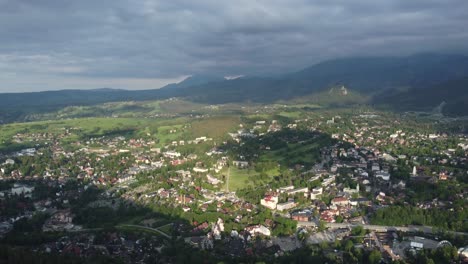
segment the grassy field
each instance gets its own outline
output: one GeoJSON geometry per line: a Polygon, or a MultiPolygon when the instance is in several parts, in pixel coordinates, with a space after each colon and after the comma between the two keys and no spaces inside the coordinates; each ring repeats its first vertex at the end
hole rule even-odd
{"type": "Polygon", "coordinates": [[[254,180],[260,182],[267,182],[271,180],[275,176],[279,174],[278,168],[273,169],[267,172],[266,173],[268,177],[264,179],[260,179],[260,173],[259,173],[252,169],[239,169],[235,167],[230,167],[229,187],[229,191],[233,191],[244,188],[251,187],[255,186],[254,180]]]}
{"type": "Polygon", "coordinates": [[[70,142],[89,137],[97,137],[109,135],[122,135],[138,137],[148,137],[159,140],[158,145],[163,145],[176,140],[183,140],[193,139],[197,137],[206,136],[218,140],[227,136],[227,132],[231,131],[237,128],[241,119],[237,116],[219,116],[193,121],[184,117],[168,119],[128,118],[112,118],[108,117],[67,119],[52,121],[40,121],[25,123],[14,123],[0,126],[0,151],[3,151],[15,144],[11,143],[12,137],[16,134],[29,134],[40,133],[63,134],[65,129],[70,129],[72,133],[65,138],[63,142],[70,142]]]}
{"type": "Polygon", "coordinates": [[[216,139],[220,139],[226,137],[228,132],[233,130],[237,128],[240,122],[240,118],[236,116],[221,116],[219,117],[215,117],[198,121],[194,121],[191,125],[191,134],[195,137],[207,136],[216,139]]]}
{"type": "Polygon", "coordinates": [[[61,118],[72,118],[95,117],[111,116],[126,117],[139,117],[151,114],[156,114],[161,112],[160,101],[151,101],[147,102],[115,102],[92,106],[72,106],[64,108],[56,112],[42,114],[44,118],[54,119],[54,117],[61,118]]]}
{"type": "Polygon", "coordinates": [[[320,137],[314,140],[307,141],[303,143],[289,144],[288,147],[280,149],[274,151],[270,151],[261,156],[260,161],[276,161],[280,164],[289,167],[296,164],[307,165],[313,165],[319,159],[320,153],[320,148],[328,144],[330,139],[327,137],[320,137]]]}
{"type": "Polygon", "coordinates": [[[289,118],[295,119],[299,119],[300,118],[302,113],[298,111],[283,111],[278,114],[278,115],[283,116],[289,118]]]}
{"type": "Polygon", "coordinates": [[[184,129],[184,125],[180,124],[176,124],[178,125],[173,125],[159,126],[157,129],[156,138],[160,140],[159,141],[158,146],[162,146],[176,140],[182,139],[185,133],[184,129]]]}
{"type": "Polygon", "coordinates": [[[75,141],[81,138],[92,137],[96,137],[108,135],[123,135],[144,136],[150,135],[160,139],[161,141],[178,139],[182,133],[169,134],[164,132],[177,127],[178,130],[188,119],[184,118],[166,119],[128,118],[78,118],[76,119],[69,119],[53,121],[41,121],[25,123],[14,123],[0,126],[0,151],[4,151],[12,148],[15,144],[19,146],[22,145],[11,142],[13,136],[19,133],[24,134],[46,133],[58,135],[63,134],[65,129],[71,129],[71,134],[64,139],[65,143],[75,141]]]}

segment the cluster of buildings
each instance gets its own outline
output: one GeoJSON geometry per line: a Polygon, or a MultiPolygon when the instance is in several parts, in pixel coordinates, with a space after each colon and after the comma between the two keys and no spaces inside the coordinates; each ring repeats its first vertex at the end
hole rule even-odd
{"type": "MultiPolygon", "coordinates": [[[[438,181],[452,181],[453,175],[448,170],[427,171],[424,164],[454,165],[466,162],[466,158],[456,154],[461,150],[467,151],[468,142],[467,138],[460,138],[457,146],[434,150],[436,157],[412,156],[398,152],[398,148],[389,148],[387,146],[416,147],[423,142],[445,142],[446,134],[427,134],[395,128],[387,124],[376,122],[374,115],[362,115],[349,119],[349,127],[339,130],[334,128],[346,120],[338,116],[316,120],[297,120],[290,124],[281,124],[276,120],[268,121],[262,120],[256,121],[251,129],[243,128],[228,135],[241,145],[243,138],[254,138],[266,133],[273,133],[284,129],[297,129],[298,125],[309,124],[308,130],[323,131],[333,127],[331,137],[342,142],[321,149],[321,162],[310,168],[293,171],[304,180],[299,184],[270,188],[256,204],[249,203],[238,197],[235,192],[227,192],[225,171],[228,166],[244,169],[252,167],[253,163],[241,158],[232,160],[223,149],[214,145],[211,138],[199,137],[192,140],[172,140],[162,145],[151,139],[127,139],[123,137],[102,137],[74,143],[79,151],[68,151],[60,146],[60,140],[73,133],[73,129],[65,129],[63,135],[41,134],[26,135],[18,134],[14,138],[18,143],[30,140],[47,141],[54,161],[67,160],[67,164],[58,164],[57,168],[46,167],[34,175],[22,175],[17,160],[23,156],[42,155],[42,150],[26,149],[6,158],[0,166],[0,179],[20,179],[25,180],[40,179],[52,183],[53,187],[62,186],[72,177],[88,184],[107,189],[105,200],[119,197],[129,202],[178,209],[187,214],[213,212],[219,213],[237,223],[243,224],[241,229],[232,231],[226,236],[226,223],[220,218],[211,222],[193,223],[193,236],[187,237],[186,242],[202,249],[213,249],[216,240],[223,240],[233,248],[241,248],[245,251],[249,242],[254,237],[271,237],[275,222],[271,219],[263,223],[251,224],[248,219],[258,211],[260,206],[268,208],[281,217],[288,217],[298,222],[355,223],[365,223],[362,206],[373,210],[392,204],[398,199],[405,199],[406,181],[395,177],[399,161],[414,168],[408,176],[410,180],[434,178],[438,181]],[[205,152],[187,153],[185,146],[191,144],[210,144],[205,152]],[[151,183],[135,188],[129,188],[144,173],[151,183]]],[[[136,252],[152,252],[141,247],[141,243],[113,234],[105,245],[97,244],[93,241],[64,240],[62,244],[46,247],[45,252],[57,251],[70,252],[82,256],[95,252],[128,257],[136,252]]],[[[81,190],[65,190],[60,187],[60,191],[52,197],[34,203],[36,211],[47,211],[51,215],[42,227],[43,231],[79,231],[81,227],[73,224],[73,215],[69,210],[57,209],[80,196],[81,190]]],[[[0,199],[16,196],[32,198],[35,189],[32,185],[15,183],[9,190],[0,190],[0,199]]],[[[13,219],[0,219],[0,235],[10,231],[13,223],[22,217],[31,217],[32,212],[23,209],[22,214],[13,219]]],[[[444,208],[450,205],[436,199],[419,204],[420,208],[444,208]]],[[[264,145],[264,150],[268,151],[269,147],[264,145]]],[[[409,244],[417,248],[419,244],[409,244]]]]}

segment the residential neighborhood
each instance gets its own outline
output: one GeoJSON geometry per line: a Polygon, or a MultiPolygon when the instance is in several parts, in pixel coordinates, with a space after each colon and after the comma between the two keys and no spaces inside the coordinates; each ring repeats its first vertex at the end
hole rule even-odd
{"type": "MultiPolygon", "coordinates": [[[[407,230],[409,225],[384,217],[387,211],[411,207],[412,212],[435,210],[452,211],[466,209],[462,202],[467,200],[467,190],[461,190],[454,195],[441,194],[447,186],[456,186],[466,168],[468,138],[462,135],[426,134],[414,129],[406,129],[410,124],[386,125],[376,114],[345,117],[337,115],[331,117],[319,116],[283,123],[277,120],[255,120],[238,124],[239,129],[225,134],[224,142],[205,136],[187,139],[168,140],[165,144],[149,137],[129,138],[122,136],[92,137],[63,146],[62,140],[81,128],[67,128],[60,134],[16,134],[12,139],[19,142],[46,142],[33,149],[25,149],[2,156],[0,200],[0,236],[6,238],[19,227],[21,222],[41,221],[40,229],[45,233],[65,232],[75,235],[58,238],[62,246],[43,244],[36,249],[46,252],[61,250],[80,256],[97,253],[112,256],[116,254],[128,260],[147,259],[149,252],[159,252],[168,245],[166,239],[173,237],[183,238],[185,246],[204,251],[227,250],[233,258],[272,253],[279,257],[304,245],[318,245],[335,241],[352,241],[355,248],[380,252],[383,259],[394,260],[406,259],[425,246],[412,241],[411,232],[407,235],[396,230],[407,230]],[[143,240],[128,238],[124,231],[130,227],[142,231],[150,231],[157,235],[143,240]],[[97,243],[95,239],[81,242],[91,230],[99,231],[99,236],[113,236],[105,244],[97,243]],[[415,194],[415,186],[442,186],[434,198],[423,191],[415,194]],[[352,238],[359,228],[366,230],[359,239],[352,238]],[[288,159],[275,159],[277,153],[283,153],[288,159]],[[296,146],[294,152],[282,152],[290,146],[296,146]],[[432,148],[429,155],[420,145],[432,148]],[[114,228],[113,233],[105,231],[108,227],[114,228]]],[[[462,218],[457,227],[435,222],[421,224],[449,232],[467,232],[462,218]]],[[[177,127],[168,130],[172,135],[182,128],[177,127]]],[[[464,242],[463,234],[456,238],[464,242]]],[[[442,243],[431,236],[435,243],[442,243]]]]}

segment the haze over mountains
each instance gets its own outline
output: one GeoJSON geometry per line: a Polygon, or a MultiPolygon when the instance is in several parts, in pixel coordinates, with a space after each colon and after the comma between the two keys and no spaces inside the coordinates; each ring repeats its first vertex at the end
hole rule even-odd
{"type": "Polygon", "coordinates": [[[114,89],[76,90],[49,91],[43,92],[1,94],[0,99],[0,110],[4,119],[13,115],[17,116],[32,111],[51,111],[71,105],[90,105],[108,102],[133,100],[138,101],[180,97],[197,102],[213,104],[236,102],[248,102],[267,103],[304,98],[320,102],[324,100],[329,104],[351,103],[365,103],[391,106],[398,105],[399,110],[430,110],[444,102],[444,113],[452,115],[466,115],[468,111],[467,107],[468,89],[468,56],[459,55],[420,54],[406,57],[357,57],[331,60],[320,63],[299,71],[278,76],[258,77],[245,77],[229,80],[219,76],[203,75],[190,77],[179,83],[168,85],[159,89],[134,91],[114,89]],[[326,93],[331,87],[344,86],[349,93],[341,94],[326,93]],[[352,100],[342,100],[348,97],[352,100]]]}

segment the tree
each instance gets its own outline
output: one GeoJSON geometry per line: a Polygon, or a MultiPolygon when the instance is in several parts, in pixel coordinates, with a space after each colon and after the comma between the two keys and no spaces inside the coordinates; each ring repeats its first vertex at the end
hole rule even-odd
{"type": "Polygon", "coordinates": [[[320,220],[318,226],[318,231],[321,232],[325,230],[326,228],[326,223],[324,221],[320,220]]]}
{"type": "Polygon", "coordinates": [[[354,244],[351,240],[347,240],[345,244],[345,250],[349,252],[353,249],[354,245],[354,244]]]}
{"type": "Polygon", "coordinates": [[[369,254],[368,258],[368,262],[371,264],[375,264],[379,263],[382,257],[381,253],[378,251],[376,250],[374,250],[369,254]]]}

